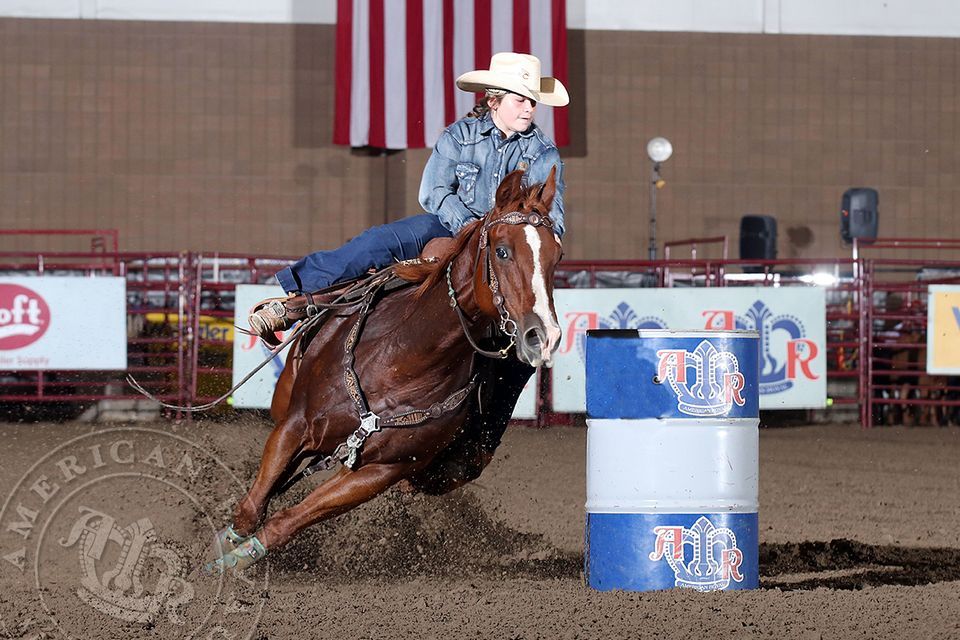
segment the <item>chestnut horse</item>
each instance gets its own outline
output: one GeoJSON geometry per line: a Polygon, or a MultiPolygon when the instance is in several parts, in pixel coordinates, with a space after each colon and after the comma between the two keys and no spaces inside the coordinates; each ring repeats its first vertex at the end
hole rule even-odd
{"type": "MultiPolygon", "coordinates": [[[[462,448],[452,445],[462,431],[471,403],[477,403],[475,351],[493,357],[515,357],[533,368],[549,364],[561,337],[552,296],[554,270],[562,255],[548,215],[556,190],[555,168],[543,185],[521,186],[522,171],[510,173],[497,189],[495,207],[484,218],[466,226],[435,260],[396,265],[391,270],[404,281],[421,284],[366,298],[352,310],[337,310],[323,321],[299,358],[290,357],[278,382],[271,409],[276,424],[267,441],[253,485],[234,511],[233,524],[217,534],[218,558],[204,567],[210,572],[245,568],[282,546],[309,525],[339,515],[367,501],[404,479],[414,486],[462,448]],[[265,517],[269,499],[304,474],[298,471],[304,461],[326,455],[324,469],[339,461],[343,466],[299,503],[265,517]],[[492,326],[501,328],[516,345],[511,351],[485,352],[475,342],[492,326]]],[[[464,462],[480,467],[472,473],[443,479],[440,493],[474,478],[493,455],[487,450],[477,459],[464,462]]]]}

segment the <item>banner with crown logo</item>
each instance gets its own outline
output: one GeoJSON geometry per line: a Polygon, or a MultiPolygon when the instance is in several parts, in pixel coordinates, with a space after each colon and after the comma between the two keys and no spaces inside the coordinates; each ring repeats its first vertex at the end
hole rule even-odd
{"type": "MultiPolygon", "coordinates": [[[[687,289],[559,289],[555,291],[555,304],[563,335],[552,372],[553,410],[558,412],[581,413],[586,411],[584,355],[584,337],[589,329],[670,329],[680,331],[754,329],[760,336],[760,356],[758,380],[761,409],[823,408],[826,404],[826,306],[824,289],[817,287],[723,287],[687,289]]],[[[721,366],[728,366],[715,354],[693,354],[689,361],[693,365],[700,356],[721,366]]]]}

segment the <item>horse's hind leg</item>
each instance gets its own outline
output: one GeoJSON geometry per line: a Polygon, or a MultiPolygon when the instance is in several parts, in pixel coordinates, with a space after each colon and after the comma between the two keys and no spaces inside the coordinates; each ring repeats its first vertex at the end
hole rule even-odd
{"type": "Polygon", "coordinates": [[[262,558],[269,551],[281,547],[307,526],[343,513],[373,498],[416,469],[418,462],[385,464],[369,464],[355,471],[344,468],[317,488],[298,504],[273,514],[256,534],[247,539],[239,548],[207,566],[209,571],[221,571],[227,568],[244,569],[262,558]]]}

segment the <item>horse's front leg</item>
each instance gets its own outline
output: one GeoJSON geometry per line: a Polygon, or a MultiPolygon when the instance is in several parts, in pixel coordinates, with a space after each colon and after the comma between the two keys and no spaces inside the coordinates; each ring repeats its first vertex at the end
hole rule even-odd
{"type": "Polygon", "coordinates": [[[222,556],[241,545],[255,530],[263,518],[270,498],[279,482],[289,477],[293,470],[293,462],[302,451],[305,426],[302,420],[285,422],[277,426],[272,432],[265,445],[257,475],[251,488],[235,509],[232,525],[218,532],[215,541],[218,555],[222,556]]]}
{"type": "Polygon", "coordinates": [[[343,467],[339,472],[319,486],[298,504],[273,514],[256,534],[247,539],[230,553],[208,565],[207,570],[211,572],[222,571],[228,568],[241,570],[260,560],[270,551],[283,546],[302,530],[315,523],[343,513],[371,499],[414,471],[420,463],[414,462],[383,464],[368,464],[355,471],[343,467]]]}
{"type": "Polygon", "coordinates": [[[301,355],[299,351],[300,345],[300,338],[298,338],[290,345],[288,358],[277,381],[271,403],[270,414],[275,424],[279,424],[286,419],[292,394],[293,385],[296,379],[301,355]]]}

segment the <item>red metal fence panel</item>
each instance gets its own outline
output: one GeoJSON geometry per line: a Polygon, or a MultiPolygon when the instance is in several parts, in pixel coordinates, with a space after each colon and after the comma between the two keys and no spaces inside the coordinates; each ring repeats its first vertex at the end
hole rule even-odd
{"type": "MultiPolygon", "coordinates": [[[[926,289],[929,284],[960,282],[960,261],[901,260],[859,257],[855,259],[750,261],[720,259],[669,259],[654,261],[565,261],[556,274],[556,287],[600,287],[623,282],[645,287],[824,286],[827,296],[828,393],[834,406],[859,404],[861,424],[866,427],[899,415],[895,406],[933,407],[944,416],[960,405],[960,385],[942,376],[926,376],[921,358],[904,356],[925,349],[926,289]],[[894,310],[889,303],[898,296],[902,304],[894,310]]],[[[74,275],[88,277],[116,275],[127,279],[128,371],[160,399],[189,407],[214,399],[230,387],[232,354],[228,326],[234,319],[234,289],[237,284],[273,282],[273,274],[294,259],[283,257],[188,253],[172,254],[132,253],[98,250],[90,252],[0,252],[0,275],[74,275]]],[[[140,399],[139,395],[124,382],[125,372],[0,372],[0,401],[26,403],[56,401],[90,402],[102,399],[140,399]]],[[[549,384],[543,384],[538,423],[547,424],[571,419],[549,412],[549,384]]],[[[927,245],[917,239],[896,246],[914,249],[927,245]]],[[[696,244],[710,243],[717,239],[700,239],[696,244]]],[[[873,248],[888,248],[886,244],[874,244],[873,248]]]]}

